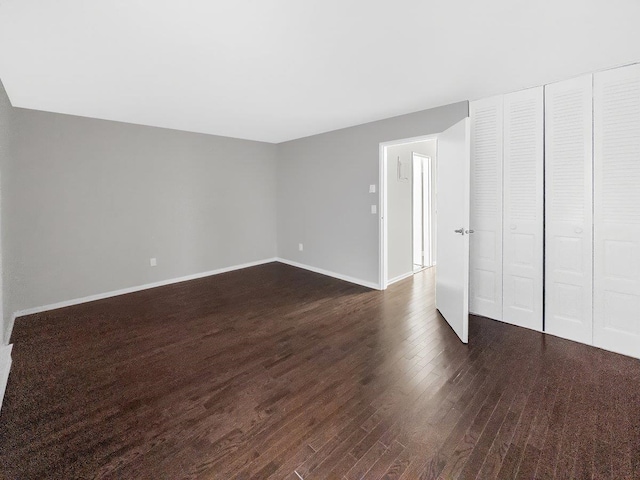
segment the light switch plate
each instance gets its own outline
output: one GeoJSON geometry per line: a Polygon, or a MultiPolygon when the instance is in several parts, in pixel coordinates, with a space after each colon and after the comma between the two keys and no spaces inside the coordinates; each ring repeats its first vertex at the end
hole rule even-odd
{"type": "Polygon", "coordinates": [[[157,266],[157,259],[155,258],[150,258],[150,266],[153,267],[157,266]]]}
{"type": "Polygon", "coordinates": [[[377,205],[371,205],[371,214],[377,214],[377,205]]]}
{"type": "Polygon", "coordinates": [[[376,191],[376,185],[370,185],[369,188],[369,193],[375,193],[376,191]]]}

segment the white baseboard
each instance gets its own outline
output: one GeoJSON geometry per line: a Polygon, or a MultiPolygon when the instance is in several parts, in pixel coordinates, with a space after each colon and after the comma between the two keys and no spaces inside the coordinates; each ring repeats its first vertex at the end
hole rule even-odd
{"type": "Polygon", "coordinates": [[[0,412],[1,410],[2,404],[8,380],[12,362],[11,355],[12,345],[6,345],[4,346],[0,346],[0,412]]]}
{"type": "Polygon", "coordinates": [[[3,340],[2,345],[7,345],[10,343],[11,337],[12,332],[16,317],[17,317],[17,312],[14,312],[7,320],[8,324],[7,322],[6,328],[4,333],[5,337],[3,340]]]}
{"type": "Polygon", "coordinates": [[[90,302],[163,286],[211,276],[251,267],[274,262],[278,262],[328,276],[373,289],[379,290],[379,285],[375,283],[362,280],[348,276],[325,270],[280,258],[272,258],[226,267],[214,270],[161,281],[93,295],[26,309],[15,312],[9,320],[7,328],[6,338],[4,343],[9,343],[12,331],[16,318],[43,312],[90,302]]]}
{"type": "Polygon", "coordinates": [[[516,324],[504,319],[498,319],[486,316],[487,315],[477,314],[479,313],[474,313],[470,311],[468,315],[473,315],[502,323],[516,327],[520,328],[524,328],[533,331],[541,333],[547,333],[549,332],[545,332],[542,328],[533,328],[516,324]]]}
{"type": "Polygon", "coordinates": [[[370,282],[344,275],[338,273],[307,265],[278,257],[275,261],[317,273],[328,276],[376,290],[380,290],[380,287],[378,283],[370,282]]]}
{"type": "Polygon", "coordinates": [[[222,268],[210,271],[185,276],[127,288],[83,297],[47,305],[22,310],[15,312],[9,322],[8,329],[8,336],[6,343],[10,340],[11,333],[15,319],[19,317],[29,315],[94,301],[149,289],[187,281],[220,274],[273,262],[277,261],[276,257],[222,268]]]}
{"type": "Polygon", "coordinates": [[[409,272],[404,274],[403,274],[391,279],[387,281],[387,286],[405,279],[410,277],[414,275],[414,272],[409,272]]]}

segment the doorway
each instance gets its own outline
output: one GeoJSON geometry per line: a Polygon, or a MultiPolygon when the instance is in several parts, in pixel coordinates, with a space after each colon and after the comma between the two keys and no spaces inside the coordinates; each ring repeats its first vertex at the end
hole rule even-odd
{"type": "Polygon", "coordinates": [[[415,273],[432,266],[432,259],[433,255],[432,248],[431,224],[432,212],[432,157],[412,151],[412,242],[413,272],[415,273]]]}
{"type": "Polygon", "coordinates": [[[381,285],[386,286],[409,277],[414,274],[435,265],[435,224],[436,218],[435,199],[435,186],[437,158],[437,136],[429,136],[402,140],[381,144],[381,177],[384,177],[384,188],[381,188],[381,213],[387,227],[381,232],[384,245],[382,254],[384,258],[381,276],[381,285]]]}
{"type": "Polygon", "coordinates": [[[380,144],[380,186],[379,259],[380,289],[385,290],[389,284],[414,275],[413,262],[412,192],[413,178],[413,153],[419,153],[431,158],[431,205],[430,239],[431,263],[438,262],[435,285],[436,308],[463,343],[468,343],[469,317],[468,313],[469,293],[469,234],[474,232],[469,228],[470,166],[470,120],[467,116],[437,135],[380,144]],[[422,142],[432,149],[427,153],[418,151],[417,146],[422,142]],[[410,233],[407,242],[405,236],[408,224],[410,233]],[[407,162],[406,150],[411,153],[407,162]],[[408,252],[408,262],[404,263],[408,252]]]}

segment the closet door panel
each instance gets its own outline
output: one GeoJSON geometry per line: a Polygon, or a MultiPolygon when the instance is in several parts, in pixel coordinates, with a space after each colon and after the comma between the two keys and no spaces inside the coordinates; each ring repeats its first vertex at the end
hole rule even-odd
{"type": "Polygon", "coordinates": [[[544,156],[543,133],[543,86],[510,94],[504,96],[504,211],[503,234],[503,321],[532,329],[542,330],[543,308],[543,187],[544,156]]]}
{"type": "Polygon", "coordinates": [[[545,86],[545,236],[545,332],[589,344],[593,341],[592,308],[592,191],[593,187],[592,154],[592,75],[581,77],[545,86]]]}
{"type": "Polygon", "coordinates": [[[594,297],[594,344],[599,347],[640,358],[640,64],[594,74],[594,297]]]}
{"type": "Polygon", "coordinates": [[[471,133],[471,187],[470,228],[475,231],[470,237],[470,313],[502,321],[502,212],[503,110],[502,95],[470,103],[471,133]]]}

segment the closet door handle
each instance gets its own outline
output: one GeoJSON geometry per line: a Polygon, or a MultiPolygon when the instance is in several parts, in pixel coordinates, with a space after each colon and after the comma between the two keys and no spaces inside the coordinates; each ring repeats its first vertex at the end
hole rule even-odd
{"type": "Polygon", "coordinates": [[[458,234],[464,235],[464,228],[459,228],[461,229],[455,229],[454,232],[458,234]]]}

